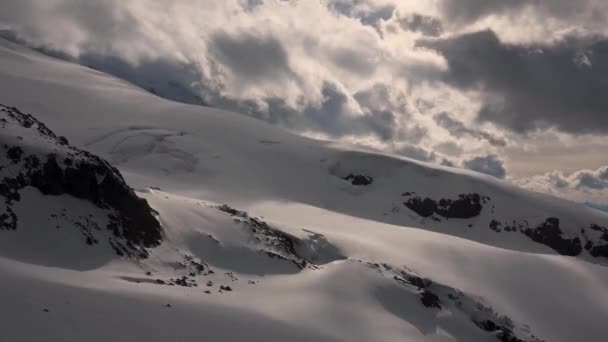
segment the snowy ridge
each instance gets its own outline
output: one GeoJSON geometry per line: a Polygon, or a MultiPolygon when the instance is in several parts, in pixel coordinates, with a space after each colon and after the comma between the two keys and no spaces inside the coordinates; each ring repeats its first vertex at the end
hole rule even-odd
{"type": "Polygon", "coordinates": [[[123,230],[152,231],[153,239],[122,240],[126,251],[122,256],[112,247],[113,231],[106,228],[116,208],[75,192],[45,193],[43,185],[32,181],[10,193],[2,192],[5,213],[0,238],[0,297],[5,305],[0,308],[0,319],[10,322],[2,333],[11,341],[49,340],[53,341],[164,340],[197,341],[203,339],[242,341],[477,341],[538,342],[603,341],[608,317],[606,250],[608,243],[608,215],[549,196],[523,191],[505,183],[469,171],[433,166],[404,158],[300,137],[238,114],[166,101],[124,82],[82,67],[46,57],[0,40],[0,98],[2,119],[2,175],[6,181],[26,169],[27,157],[37,155],[43,165],[53,153],[63,175],[70,166],[62,162],[69,155],[75,165],[91,163],[106,170],[90,187],[99,191],[107,178],[114,176],[125,192],[144,199],[155,212],[143,226],[121,220],[123,230]],[[31,118],[25,112],[34,114],[37,123],[29,128],[15,122],[9,115],[31,118]],[[97,228],[82,229],[81,224],[91,221],[97,228]],[[89,247],[88,238],[100,242],[89,247]],[[24,322],[37,329],[23,329],[24,322]],[[10,201],[15,192],[21,200],[10,201]]]}

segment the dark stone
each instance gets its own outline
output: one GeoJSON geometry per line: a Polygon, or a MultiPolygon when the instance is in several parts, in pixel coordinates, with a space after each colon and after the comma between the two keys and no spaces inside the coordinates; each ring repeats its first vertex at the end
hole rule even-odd
{"type": "Polygon", "coordinates": [[[582,245],[580,239],[576,237],[572,239],[567,239],[562,237],[562,232],[560,228],[560,222],[558,218],[550,217],[533,230],[529,228],[524,230],[524,234],[529,237],[534,241],[545,245],[563,255],[572,256],[576,256],[580,254],[582,250],[582,245]]]}
{"type": "Polygon", "coordinates": [[[608,258],[608,244],[604,245],[600,245],[592,247],[589,251],[590,255],[591,255],[594,257],[604,257],[608,258]]]}
{"type": "Polygon", "coordinates": [[[428,290],[424,290],[421,294],[421,300],[424,306],[428,307],[433,308],[441,309],[443,307],[440,305],[440,301],[438,296],[428,290]]]}
{"type": "Polygon", "coordinates": [[[416,276],[405,274],[405,279],[411,284],[419,289],[422,289],[427,287],[430,283],[429,281],[417,276],[416,276]]]}
{"type": "MultiPolygon", "coordinates": [[[[498,221],[493,219],[490,223],[489,225],[490,229],[491,229],[497,232],[499,232],[502,230],[500,229],[501,223],[498,221]]],[[[505,229],[506,231],[506,228],[505,229]]]]}
{"type": "Polygon", "coordinates": [[[514,335],[510,330],[502,328],[504,329],[498,333],[497,334],[496,336],[500,342],[527,342],[515,336],[514,335]]]}
{"type": "Polygon", "coordinates": [[[224,204],[216,208],[219,210],[229,214],[233,216],[239,216],[237,217],[247,218],[247,213],[240,211],[229,206],[225,204],[224,204]]]}
{"type": "Polygon", "coordinates": [[[23,154],[24,153],[20,146],[13,146],[8,149],[6,153],[7,158],[11,160],[14,164],[16,164],[20,161],[23,154]]]}
{"type": "Polygon", "coordinates": [[[603,240],[608,242],[608,228],[594,224],[592,224],[589,228],[595,231],[598,231],[602,233],[601,238],[603,240]]]}
{"type": "Polygon", "coordinates": [[[479,327],[486,331],[492,332],[500,329],[500,327],[490,320],[486,320],[479,322],[475,322],[479,327]]]}
{"type": "Polygon", "coordinates": [[[429,217],[435,213],[437,209],[437,204],[433,199],[427,198],[422,199],[419,197],[413,197],[407,200],[409,201],[404,202],[404,205],[419,215],[423,217],[429,217]]]}
{"type": "Polygon", "coordinates": [[[40,159],[35,155],[30,155],[25,158],[25,168],[29,170],[38,168],[40,165],[40,159]]]}
{"type": "Polygon", "coordinates": [[[341,179],[343,179],[351,182],[352,185],[359,186],[366,186],[372,184],[373,180],[373,178],[368,176],[355,174],[349,174],[349,175],[341,179]]]}
{"type": "Polygon", "coordinates": [[[5,213],[0,214],[0,230],[13,230],[13,231],[17,229],[18,219],[17,215],[14,212],[11,207],[7,206],[6,211],[5,213]]]}
{"type": "Polygon", "coordinates": [[[440,199],[438,202],[430,198],[411,197],[403,203],[408,208],[423,217],[429,217],[435,214],[437,214],[446,218],[460,218],[464,219],[478,216],[483,208],[483,204],[490,198],[474,193],[469,194],[460,194],[457,199],[440,199]]]}
{"type": "Polygon", "coordinates": [[[460,194],[457,200],[445,199],[440,199],[437,211],[439,215],[449,218],[471,218],[479,215],[483,207],[481,203],[481,195],[474,193],[472,194],[460,194]]]}

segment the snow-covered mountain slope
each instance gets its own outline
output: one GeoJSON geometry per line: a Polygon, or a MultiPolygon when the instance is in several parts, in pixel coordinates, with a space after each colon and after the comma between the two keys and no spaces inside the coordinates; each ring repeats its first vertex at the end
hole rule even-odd
{"type": "MultiPolygon", "coordinates": [[[[517,189],[506,183],[467,171],[429,165],[399,157],[300,137],[242,115],[167,101],[125,82],[86,68],[49,58],[0,39],[0,100],[4,112],[31,113],[58,135],[65,136],[74,147],[62,145],[63,139],[32,136],[32,129],[13,124],[2,127],[4,178],[25,171],[25,160],[13,163],[12,146],[44,159],[52,154],[82,153],[85,159],[112,163],[156,212],[163,231],[161,239],[133,246],[146,252],[120,256],[111,247],[112,236],[106,228],[110,209],[72,192],[48,193],[30,185],[17,189],[22,201],[10,205],[18,220],[15,229],[0,231],[0,298],[0,318],[9,325],[2,332],[10,341],[44,339],[55,341],[159,340],[338,341],[604,341],[606,334],[603,324],[608,318],[608,270],[605,265],[608,254],[608,215],[567,201],[517,189]],[[93,215],[100,229],[93,232],[98,244],[89,245],[76,219],[93,215]],[[57,229],[56,212],[65,213],[60,225],[72,228],[57,229]]],[[[123,229],[156,231],[151,223],[142,228],[124,224],[123,229]]]]}

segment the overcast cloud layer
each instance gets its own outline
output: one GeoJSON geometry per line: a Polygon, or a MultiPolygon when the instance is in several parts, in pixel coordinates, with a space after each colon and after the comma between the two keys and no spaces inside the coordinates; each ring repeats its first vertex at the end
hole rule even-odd
{"type": "Polygon", "coordinates": [[[259,118],[309,136],[352,142],[430,162],[464,167],[559,196],[602,205],[608,203],[606,170],[608,139],[608,2],[601,0],[514,0],[496,1],[474,0],[318,0],[177,0],[173,1],[123,0],[24,0],[0,2],[0,24],[4,29],[3,36],[33,45],[52,55],[73,60],[129,80],[161,96],[178,101],[226,108],[259,118]]]}

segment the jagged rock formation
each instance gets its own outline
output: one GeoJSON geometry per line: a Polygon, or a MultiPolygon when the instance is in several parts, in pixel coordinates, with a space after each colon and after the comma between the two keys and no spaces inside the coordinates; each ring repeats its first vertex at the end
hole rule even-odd
{"type": "MultiPolygon", "coordinates": [[[[142,257],[148,256],[145,248],[154,247],[160,244],[162,237],[160,226],[147,202],[136,196],[134,192],[125,182],[118,170],[99,157],[70,145],[66,138],[55,135],[49,128],[29,114],[24,114],[16,108],[0,105],[0,126],[2,130],[0,137],[0,146],[4,151],[0,156],[0,196],[4,199],[3,211],[0,215],[0,230],[17,230],[19,226],[19,219],[15,213],[13,206],[22,199],[20,191],[26,187],[36,188],[41,194],[49,196],[69,195],[90,202],[107,213],[108,221],[106,227],[112,234],[109,243],[117,254],[142,257]]],[[[81,226],[87,244],[91,245],[99,243],[95,232],[99,227],[91,220],[90,224],[81,226]]]]}
{"type": "Polygon", "coordinates": [[[235,209],[227,205],[220,205],[217,209],[230,215],[237,221],[242,223],[244,228],[249,231],[258,251],[264,253],[270,257],[286,260],[290,262],[300,269],[315,269],[319,266],[333,261],[346,259],[336,247],[326,240],[323,235],[310,232],[308,238],[299,238],[275,228],[259,218],[250,217],[246,212],[235,209]]]}
{"type": "Polygon", "coordinates": [[[481,301],[458,289],[438,283],[404,268],[386,264],[371,263],[367,261],[356,260],[376,270],[385,277],[391,278],[409,292],[414,293],[419,297],[421,305],[430,310],[445,310],[453,313],[460,312],[466,316],[480,329],[490,333],[499,341],[506,342],[545,342],[530,331],[529,327],[508,316],[502,315],[481,301]]]}
{"type": "Polygon", "coordinates": [[[407,192],[402,195],[408,199],[402,203],[408,208],[423,217],[429,217],[436,214],[446,218],[460,218],[464,219],[478,216],[481,212],[484,204],[491,198],[474,193],[466,194],[459,194],[457,199],[443,198],[437,201],[428,197],[423,198],[415,195],[414,193],[407,192]]]}
{"type": "Polygon", "coordinates": [[[569,239],[563,237],[563,233],[560,228],[560,220],[554,217],[550,217],[533,230],[529,228],[524,230],[523,233],[534,241],[548,246],[563,255],[574,256],[579,255],[582,250],[580,239],[577,237],[569,239]]]}
{"type": "Polygon", "coordinates": [[[373,183],[373,178],[365,175],[353,174],[352,173],[342,179],[351,182],[352,185],[359,186],[365,186],[369,185],[373,183]]]}

